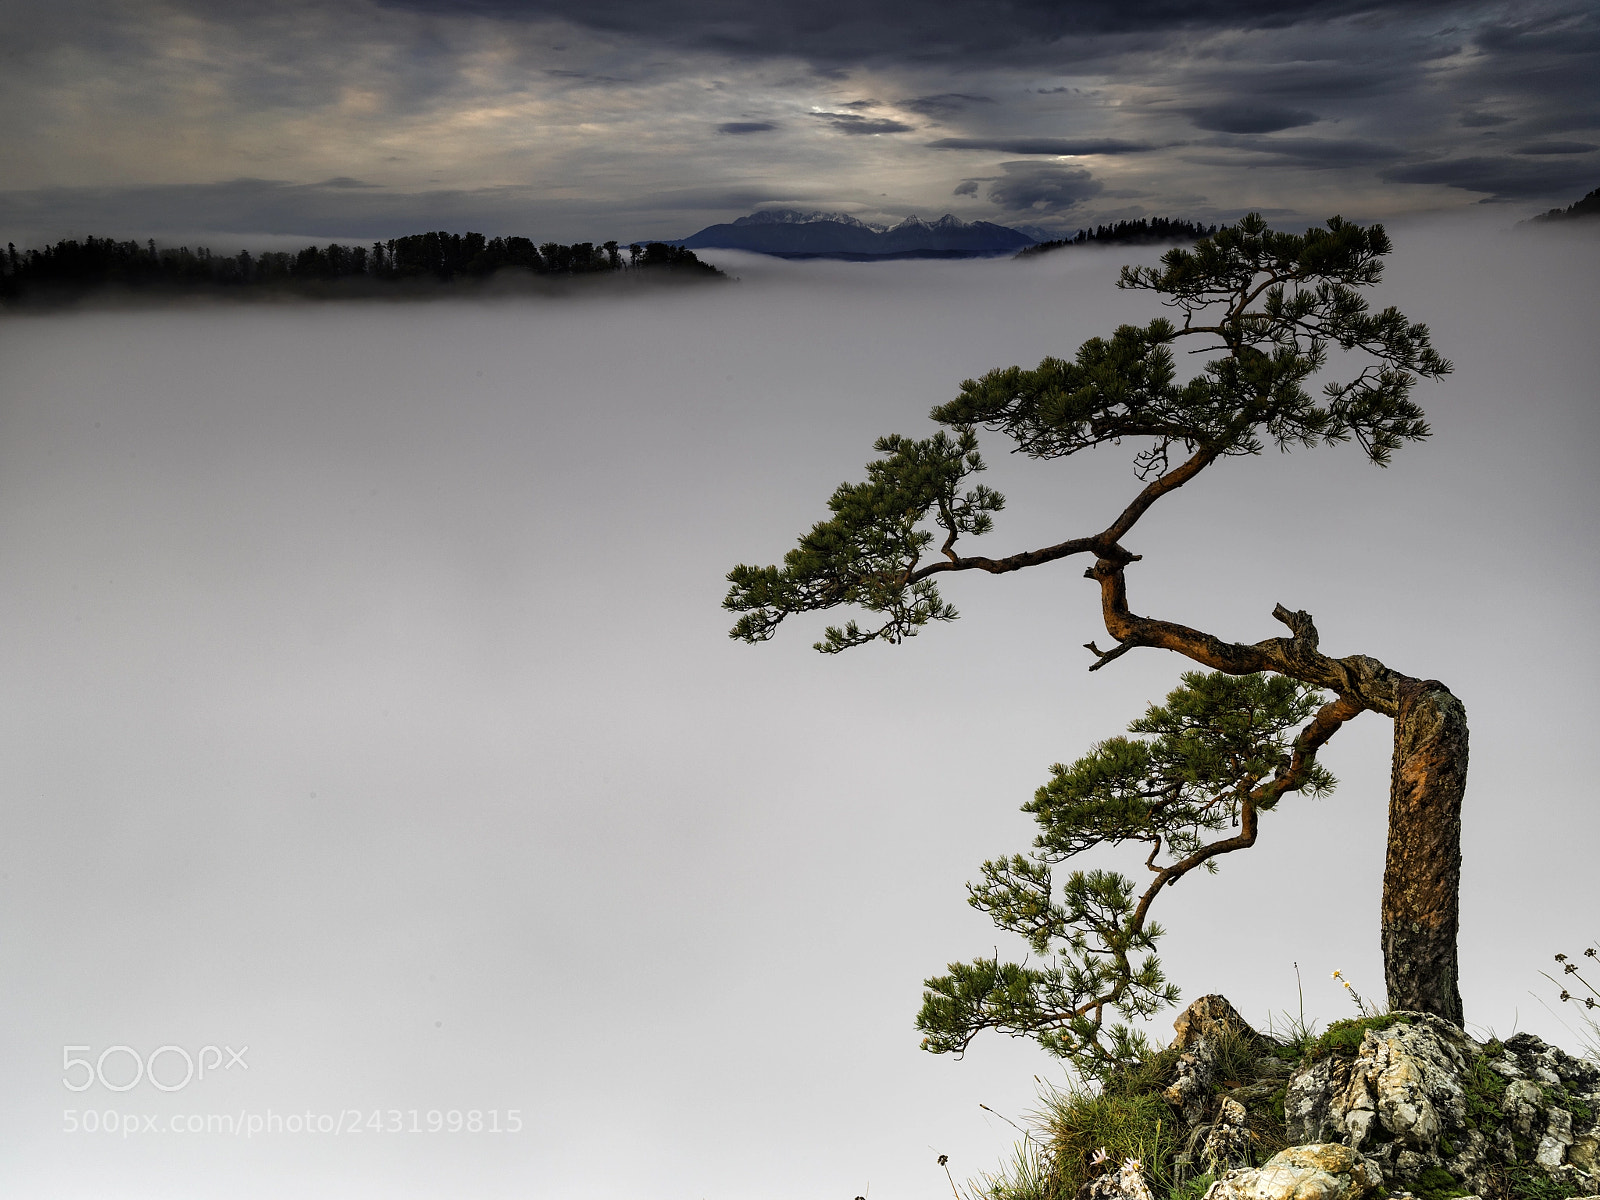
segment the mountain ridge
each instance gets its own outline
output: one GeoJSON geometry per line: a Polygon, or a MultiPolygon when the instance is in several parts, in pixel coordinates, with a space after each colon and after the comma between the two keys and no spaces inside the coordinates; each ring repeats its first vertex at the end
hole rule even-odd
{"type": "Polygon", "coordinates": [[[777,209],[759,211],[726,223],[715,224],[669,244],[689,249],[717,248],[742,250],[786,258],[839,258],[857,260],[921,257],[979,257],[1012,254],[1037,240],[1016,229],[983,221],[967,222],[947,212],[932,223],[913,213],[892,227],[870,224],[847,214],[777,209]]]}
{"type": "Polygon", "coordinates": [[[890,227],[879,223],[865,222],[851,215],[840,212],[805,211],[794,209],[760,210],[734,220],[730,224],[740,227],[756,225],[782,224],[786,225],[831,222],[881,232],[887,231],[890,227]]]}

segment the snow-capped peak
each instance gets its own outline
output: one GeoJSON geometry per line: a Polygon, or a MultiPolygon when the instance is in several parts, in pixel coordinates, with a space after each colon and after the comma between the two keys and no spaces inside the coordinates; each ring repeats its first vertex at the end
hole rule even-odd
{"type": "Polygon", "coordinates": [[[914,214],[908,216],[892,229],[897,230],[948,231],[969,228],[969,223],[958,218],[951,214],[947,213],[931,224],[914,214]]]}
{"type": "Polygon", "coordinates": [[[866,223],[848,214],[813,211],[808,212],[794,209],[773,209],[758,211],[735,220],[732,224],[738,226],[777,224],[802,224],[820,222],[832,222],[854,227],[881,231],[882,227],[866,223]]]}

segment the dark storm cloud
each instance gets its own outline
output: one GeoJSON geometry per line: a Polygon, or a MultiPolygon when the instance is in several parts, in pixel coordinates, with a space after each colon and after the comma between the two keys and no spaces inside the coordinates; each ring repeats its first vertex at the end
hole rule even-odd
{"type": "MultiPolygon", "coordinates": [[[[1315,169],[1337,169],[1375,165],[1394,161],[1405,156],[1405,152],[1394,146],[1367,140],[1296,137],[1287,138],[1234,136],[1215,139],[1208,145],[1269,156],[1283,163],[1315,169]]],[[[1237,166],[1249,161],[1216,155],[1194,154],[1184,156],[1187,160],[1199,163],[1237,166]]]]}
{"type": "Polygon", "coordinates": [[[1521,155],[1539,156],[1550,155],[1568,155],[1581,154],[1596,150],[1600,145],[1594,143],[1571,141],[1547,141],[1545,142],[1533,143],[1517,148],[1514,152],[1521,155]]]}
{"type": "MultiPolygon", "coordinates": [[[[1368,10],[1371,0],[1155,0],[1134,4],[1110,0],[1087,0],[1067,6],[1056,0],[711,0],[385,0],[389,7],[447,15],[475,14],[514,19],[557,18],[606,33],[640,36],[656,44],[686,46],[745,57],[799,57],[827,65],[883,61],[958,62],[965,66],[1077,58],[1083,41],[1093,35],[1127,35],[1144,38],[1182,31],[1281,28],[1307,19],[1329,20],[1368,10]]],[[[1454,0],[1419,0],[1408,8],[1417,16],[1451,8],[1454,0]]]]}
{"type": "Polygon", "coordinates": [[[1600,172],[1594,163],[1574,162],[1570,158],[1554,157],[1533,159],[1505,157],[1476,156],[1456,159],[1401,165],[1381,170],[1380,177],[1390,182],[1440,184],[1464,190],[1485,193],[1490,199],[1517,200],[1569,194],[1575,198],[1594,186],[1595,176],[1600,172]]]}
{"type": "Polygon", "coordinates": [[[814,116],[832,126],[836,132],[852,135],[866,135],[907,132],[912,131],[915,127],[890,118],[869,118],[857,114],[831,113],[815,113],[814,116]]]}
{"type": "Polygon", "coordinates": [[[1600,26],[1592,9],[1530,6],[1525,9],[1514,9],[1508,18],[1483,24],[1474,39],[1476,46],[1483,51],[1520,57],[1532,55],[1560,58],[1588,58],[1600,52],[1600,26]]]}
{"type": "MultiPolygon", "coordinates": [[[[1180,83],[1184,91],[1215,97],[1207,107],[1212,111],[1292,111],[1304,105],[1325,105],[1375,97],[1410,86],[1420,75],[1415,62],[1409,56],[1342,58],[1335,49],[1319,51],[1329,57],[1318,58],[1314,29],[1292,31],[1280,53],[1289,55],[1291,62],[1207,62],[1186,72],[1180,83]],[[1292,58],[1296,53],[1312,56],[1309,62],[1292,58]]],[[[1405,48],[1416,54],[1415,41],[1405,48]]]]}
{"type": "MultiPolygon", "coordinates": [[[[1057,0],[433,0],[290,0],[246,7],[224,0],[57,0],[18,0],[0,19],[0,155],[11,187],[268,176],[285,182],[190,183],[166,195],[194,211],[169,213],[151,189],[102,189],[109,215],[153,228],[327,231],[448,223],[521,228],[580,212],[637,212],[642,198],[687,185],[787,204],[806,192],[821,209],[894,195],[900,211],[930,204],[994,160],[966,160],[943,176],[926,151],[965,150],[997,157],[1135,155],[1141,199],[1197,213],[1231,211],[1242,202],[1241,165],[1279,189],[1278,203],[1319,212],[1331,188],[1376,208],[1411,206],[1438,185],[1570,201],[1572,168],[1600,141],[1600,10],[1589,0],[1443,0],[1377,7],[1368,0],[1207,0],[1062,4],[1057,0]],[[752,137],[773,154],[756,189],[738,153],[752,137]],[[330,174],[382,181],[387,187],[351,187],[330,174]],[[837,138],[779,137],[807,125],[837,138]]],[[[65,208],[52,215],[41,191],[0,196],[0,210],[32,213],[28,229],[89,211],[92,189],[54,189],[65,208]]],[[[1006,204],[1020,202],[1030,184],[1014,169],[992,189],[1006,204]]],[[[963,216],[980,217],[987,184],[959,194],[981,198],[963,216]]]]}
{"type": "Polygon", "coordinates": [[[975,104],[995,104],[994,98],[987,96],[953,92],[914,98],[900,102],[901,106],[924,116],[936,119],[955,115],[975,104]]]}
{"type": "Polygon", "coordinates": [[[1477,30],[1472,44],[1479,55],[1460,83],[1481,95],[1511,96],[1523,131],[1546,133],[1593,129],[1600,123],[1600,28],[1600,6],[1585,5],[1508,7],[1502,19],[1488,21],[1477,30]]]}
{"type": "Polygon", "coordinates": [[[978,192],[979,181],[975,179],[969,179],[963,181],[954,188],[951,194],[957,196],[976,196],[978,192]]]}
{"type": "Polygon", "coordinates": [[[1197,109],[1191,115],[1191,121],[1198,128],[1209,131],[1238,134],[1262,134],[1312,124],[1318,120],[1317,115],[1309,111],[1256,105],[1248,103],[1228,103],[1197,109]]]}
{"type": "Polygon", "coordinates": [[[1109,155],[1146,152],[1156,148],[1151,144],[1112,139],[1073,139],[1038,137],[1034,138],[946,138],[927,143],[928,148],[942,150],[978,150],[1013,154],[1058,156],[1109,155]]]}
{"type": "Polygon", "coordinates": [[[1577,132],[1600,133],[1600,95],[1587,105],[1582,105],[1575,94],[1568,103],[1530,104],[1528,113],[1520,123],[1520,131],[1525,133],[1550,134],[1577,132]]]}
{"type": "Polygon", "coordinates": [[[1102,192],[1104,187],[1088,170],[1054,164],[1023,161],[1002,163],[1003,177],[989,181],[988,198],[1008,213],[1052,216],[1065,213],[1102,192]]]}

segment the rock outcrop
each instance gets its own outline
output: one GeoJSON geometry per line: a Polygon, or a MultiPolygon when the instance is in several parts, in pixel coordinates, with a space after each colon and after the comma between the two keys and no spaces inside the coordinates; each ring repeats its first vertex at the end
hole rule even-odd
{"type": "Polygon", "coordinates": [[[1287,1149],[1275,1155],[1259,1168],[1233,1170],[1215,1182],[1206,1194],[1206,1200],[1362,1200],[1377,1193],[1382,1186],[1381,1175],[1374,1164],[1346,1146],[1338,1144],[1311,1144],[1287,1149]]]}
{"type": "Polygon", "coordinates": [[[1175,1023],[1175,1060],[1163,1095],[1188,1128],[1175,1168],[1180,1176],[1215,1176],[1206,1200],[1357,1200],[1382,1194],[1430,1200],[1476,1196],[1487,1200],[1600,1195],[1600,1068],[1526,1034],[1484,1044],[1432,1014],[1396,1013],[1336,1025],[1300,1055],[1256,1031],[1219,995],[1194,1003],[1175,1023]]]}
{"type": "Polygon", "coordinates": [[[1110,1171],[1091,1181],[1081,1189],[1077,1200],[1153,1200],[1152,1194],[1144,1178],[1142,1165],[1138,1160],[1128,1159],[1118,1168],[1110,1171]]]}

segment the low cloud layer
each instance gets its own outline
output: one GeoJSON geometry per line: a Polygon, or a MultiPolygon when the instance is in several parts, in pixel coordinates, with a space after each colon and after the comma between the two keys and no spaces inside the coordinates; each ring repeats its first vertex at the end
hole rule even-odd
{"type": "MultiPolygon", "coordinates": [[[[986,370],[1073,354],[1083,339],[1164,314],[1156,296],[1114,287],[1120,262],[1156,263],[1159,246],[1015,260],[800,264],[728,254],[740,282],[620,300],[236,307],[0,319],[5,653],[0,931],[5,947],[5,1192],[22,1197],[274,1200],[931,1198],[957,1180],[1001,1168],[1018,1135],[983,1111],[1026,1113],[1059,1065],[1033,1043],[982,1034],[962,1061],[921,1052],[912,1024],[923,980],[952,961],[1029,953],[964,903],[984,859],[1030,847],[1033,789],[1172,689],[1188,661],[1144,648],[1091,675],[1084,643],[1104,636],[1098,592],[1079,559],[997,577],[968,571],[944,587],[961,616],[905,643],[823,658],[808,647],[841,611],[797,617],[759,648],[729,641],[723,574],[737,562],[778,562],[889,432],[928,436],[928,409],[986,370]],[[64,1134],[63,1109],[139,1114],[343,1112],[362,1111],[360,1135],[64,1134]],[[172,1093],[63,1090],[62,1052],[129,1072],[128,1053],[248,1044],[248,1064],[172,1093]],[[452,1108],[485,1128],[425,1132],[452,1108]],[[395,1132],[387,1114],[415,1109],[422,1133],[395,1132]]],[[[1473,756],[1463,817],[1462,989],[1474,1028],[1526,1029],[1578,1051],[1540,970],[1592,938],[1599,811],[1589,794],[1600,565],[1592,299],[1600,242],[1570,227],[1519,231],[1468,199],[1469,217],[1390,223],[1396,249],[1371,300],[1426,323],[1457,372],[1416,392],[1435,433],[1379,471],[1351,444],[1229,459],[1157,505],[1129,540],[1135,608],[1245,641],[1275,636],[1274,602],[1314,612],[1328,654],[1371,654],[1408,675],[1443,679],[1468,707],[1473,756]],[[1512,613],[1562,632],[1557,651],[1502,652],[1512,613]],[[1516,546],[1518,570],[1485,547],[1516,546]]],[[[1392,724],[1370,713],[1338,733],[1320,758],[1341,781],[1328,799],[1290,796],[1262,820],[1259,845],[1159,901],[1162,962],[1186,1001],[1223,991],[1258,1028],[1286,1009],[1322,1026],[1352,1012],[1332,968],[1381,996],[1380,901],[1392,724]]],[[[1009,502],[968,553],[1009,555],[1098,529],[1138,491],[1134,442],[1042,465],[984,430],[985,477],[1009,502]]],[[[1007,203],[1092,206],[1118,201],[1071,165],[1029,159],[987,173],[1007,203]]],[[[386,192],[342,183],[235,186],[250,204],[377,203],[386,192]]],[[[1094,864],[1140,876],[1144,851],[1126,845],[1094,864]]],[[[709,186],[659,203],[745,203],[709,186]]],[[[162,194],[168,205],[222,202],[214,193],[162,194]]],[[[1147,1026],[1170,1038],[1173,1008],[1147,1026]]]]}

